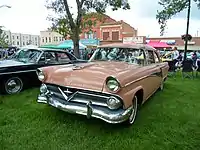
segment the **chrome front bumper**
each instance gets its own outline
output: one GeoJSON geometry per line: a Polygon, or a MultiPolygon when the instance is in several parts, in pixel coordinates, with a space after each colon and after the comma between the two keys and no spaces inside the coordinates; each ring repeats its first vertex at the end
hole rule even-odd
{"type": "Polygon", "coordinates": [[[123,109],[111,110],[108,108],[101,106],[97,106],[92,104],[92,102],[89,102],[86,104],[74,102],[72,102],[64,100],[48,98],[45,96],[43,96],[39,95],[37,101],[37,102],[41,103],[45,103],[50,105],[54,107],[69,113],[79,114],[87,116],[87,118],[91,118],[92,117],[100,119],[112,124],[121,123],[127,120],[128,120],[129,117],[131,113],[132,107],[130,107],[127,109],[123,109]]]}

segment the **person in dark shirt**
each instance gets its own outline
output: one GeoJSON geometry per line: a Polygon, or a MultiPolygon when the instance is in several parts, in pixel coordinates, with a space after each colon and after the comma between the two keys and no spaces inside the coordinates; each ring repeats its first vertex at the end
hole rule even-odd
{"type": "Polygon", "coordinates": [[[196,67],[197,55],[196,51],[195,51],[192,56],[193,64],[194,67],[196,67]]]}

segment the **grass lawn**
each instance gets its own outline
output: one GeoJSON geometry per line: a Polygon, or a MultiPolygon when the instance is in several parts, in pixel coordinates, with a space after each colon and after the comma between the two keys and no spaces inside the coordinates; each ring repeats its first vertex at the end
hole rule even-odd
{"type": "Polygon", "coordinates": [[[129,128],[122,125],[112,125],[96,119],[87,120],[85,116],[74,115],[66,113],[44,104],[40,104],[36,103],[36,98],[38,93],[38,89],[27,90],[17,95],[0,97],[0,149],[27,150],[31,150],[35,149],[40,150],[46,149],[55,150],[59,149],[78,150],[97,150],[101,149],[104,150],[108,149],[119,150],[127,149],[148,150],[200,150],[200,79],[193,80],[177,78],[178,79],[170,79],[166,82],[164,91],[156,93],[149,101],[145,103],[141,109],[135,124],[129,128]]]}

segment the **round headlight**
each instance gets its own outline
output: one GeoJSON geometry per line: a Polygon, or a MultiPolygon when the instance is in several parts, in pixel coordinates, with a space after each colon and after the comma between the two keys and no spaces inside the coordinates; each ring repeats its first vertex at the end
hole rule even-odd
{"type": "Polygon", "coordinates": [[[37,74],[38,75],[38,79],[41,81],[43,81],[45,79],[45,75],[44,74],[40,69],[37,74]]]}
{"type": "Polygon", "coordinates": [[[120,87],[120,86],[117,80],[113,79],[111,79],[107,81],[107,85],[108,89],[114,92],[118,90],[120,87]]]}
{"type": "Polygon", "coordinates": [[[40,92],[42,93],[46,93],[48,90],[46,85],[44,84],[42,84],[40,88],[40,92]]]}
{"type": "Polygon", "coordinates": [[[120,100],[114,97],[110,97],[107,101],[108,108],[113,109],[118,109],[122,104],[120,100]]]}

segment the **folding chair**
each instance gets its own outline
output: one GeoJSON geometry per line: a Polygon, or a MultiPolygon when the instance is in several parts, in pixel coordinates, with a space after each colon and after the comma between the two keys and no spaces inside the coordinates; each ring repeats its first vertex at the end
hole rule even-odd
{"type": "Polygon", "coordinates": [[[166,61],[164,62],[168,62],[169,68],[168,72],[168,76],[174,77],[175,79],[176,73],[176,69],[177,69],[175,65],[176,65],[177,61],[175,60],[171,61],[166,61]]]}
{"type": "Polygon", "coordinates": [[[193,79],[194,77],[194,73],[193,62],[190,58],[189,60],[185,60],[183,63],[182,68],[182,78],[188,78],[186,77],[193,79]]]}

